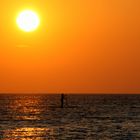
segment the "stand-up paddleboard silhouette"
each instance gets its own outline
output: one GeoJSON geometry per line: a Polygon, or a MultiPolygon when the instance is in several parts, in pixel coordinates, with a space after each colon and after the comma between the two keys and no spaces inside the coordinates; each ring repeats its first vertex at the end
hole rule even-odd
{"type": "Polygon", "coordinates": [[[61,108],[64,108],[64,94],[61,94],[61,108]]]}

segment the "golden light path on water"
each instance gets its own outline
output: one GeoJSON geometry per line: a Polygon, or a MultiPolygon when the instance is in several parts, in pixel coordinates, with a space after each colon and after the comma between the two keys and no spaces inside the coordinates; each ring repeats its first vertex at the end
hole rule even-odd
{"type": "Polygon", "coordinates": [[[38,107],[38,108],[35,107],[40,105],[42,100],[36,98],[36,99],[29,98],[28,100],[25,95],[25,99],[19,100],[21,99],[17,100],[13,100],[13,102],[11,102],[9,106],[11,110],[11,111],[16,112],[16,116],[14,113],[14,119],[29,120],[38,120],[42,119],[39,117],[42,117],[38,114],[41,114],[41,110],[42,112],[41,108],[38,107]]]}
{"type": "Polygon", "coordinates": [[[47,138],[49,135],[49,140],[51,137],[51,140],[54,140],[54,133],[53,129],[47,128],[42,128],[26,127],[22,127],[24,128],[19,128],[9,131],[8,130],[6,131],[5,132],[3,136],[5,137],[4,140],[9,140],[10,137],[10,140],[18,140],[16,139],[25,140],[41,140],[43,138],[47,138]]]}
{"type": "Polygon", "coordinates": [[[19,126],[13,129],[6,129],[8,130],[4,131],[3,136],[4,140],[18,140],[16,139],[25,140],[36,140],[49,137],[50,138],[53,140],[54,139],[53,137],[54,133],[53,128],[47,128],[46,124],[44,124],[44,128],[42,125],[41,127],[35,126],[34,128],[34,121],[41,120],[41,115],[40,115],[43,110],[39,107],[41,105],[42,101],[41,97],[35,98],[30,98],[25,96],[24,98],[20,99],[13,100],[10,102],[9,103],[10,111],[13,116],[11,116],[12,119],[18,121],[19,120],[22,125],[23,122],[23,127],[21,126],[19,126]]]}

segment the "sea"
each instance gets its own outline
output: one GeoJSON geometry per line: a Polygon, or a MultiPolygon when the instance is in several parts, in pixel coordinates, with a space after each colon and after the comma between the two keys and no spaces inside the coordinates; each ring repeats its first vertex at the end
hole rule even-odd
{"type": "Polygon", "coordinates": [[[0,94],[0,140],[140,140],[140,95],[126,95],[128,94],[122,95],[109,95],[76,94],[78,95],[70,94],[64,95],[64,105],[62,109],[61,104],[61,95],[55,94],[51,95],[51,94],[26,95],[22,94],[11,95],[5,94],[0,94]]]}

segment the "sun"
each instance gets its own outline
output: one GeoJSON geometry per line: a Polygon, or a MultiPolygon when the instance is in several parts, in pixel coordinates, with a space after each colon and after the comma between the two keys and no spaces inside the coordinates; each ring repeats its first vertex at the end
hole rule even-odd
{"type": "Polygon", "coordinates": [[[31,32],[37,29],[40,23],[40,20],[37,13],[31,10],[25,10],[21,12],[18,16],[16,20],[18,27],[22,30],[26,32],[31,32]]]}

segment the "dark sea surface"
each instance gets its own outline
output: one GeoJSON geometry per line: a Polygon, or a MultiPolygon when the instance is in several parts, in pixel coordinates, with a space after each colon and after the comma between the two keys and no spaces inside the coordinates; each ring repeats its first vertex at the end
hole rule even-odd
{"type": "Polygon", "coordinates": [[[65,95],[65,107],[60,109],[60,95],[0,95],[0,140],[140,140],[140,95],[65,95]]]}

